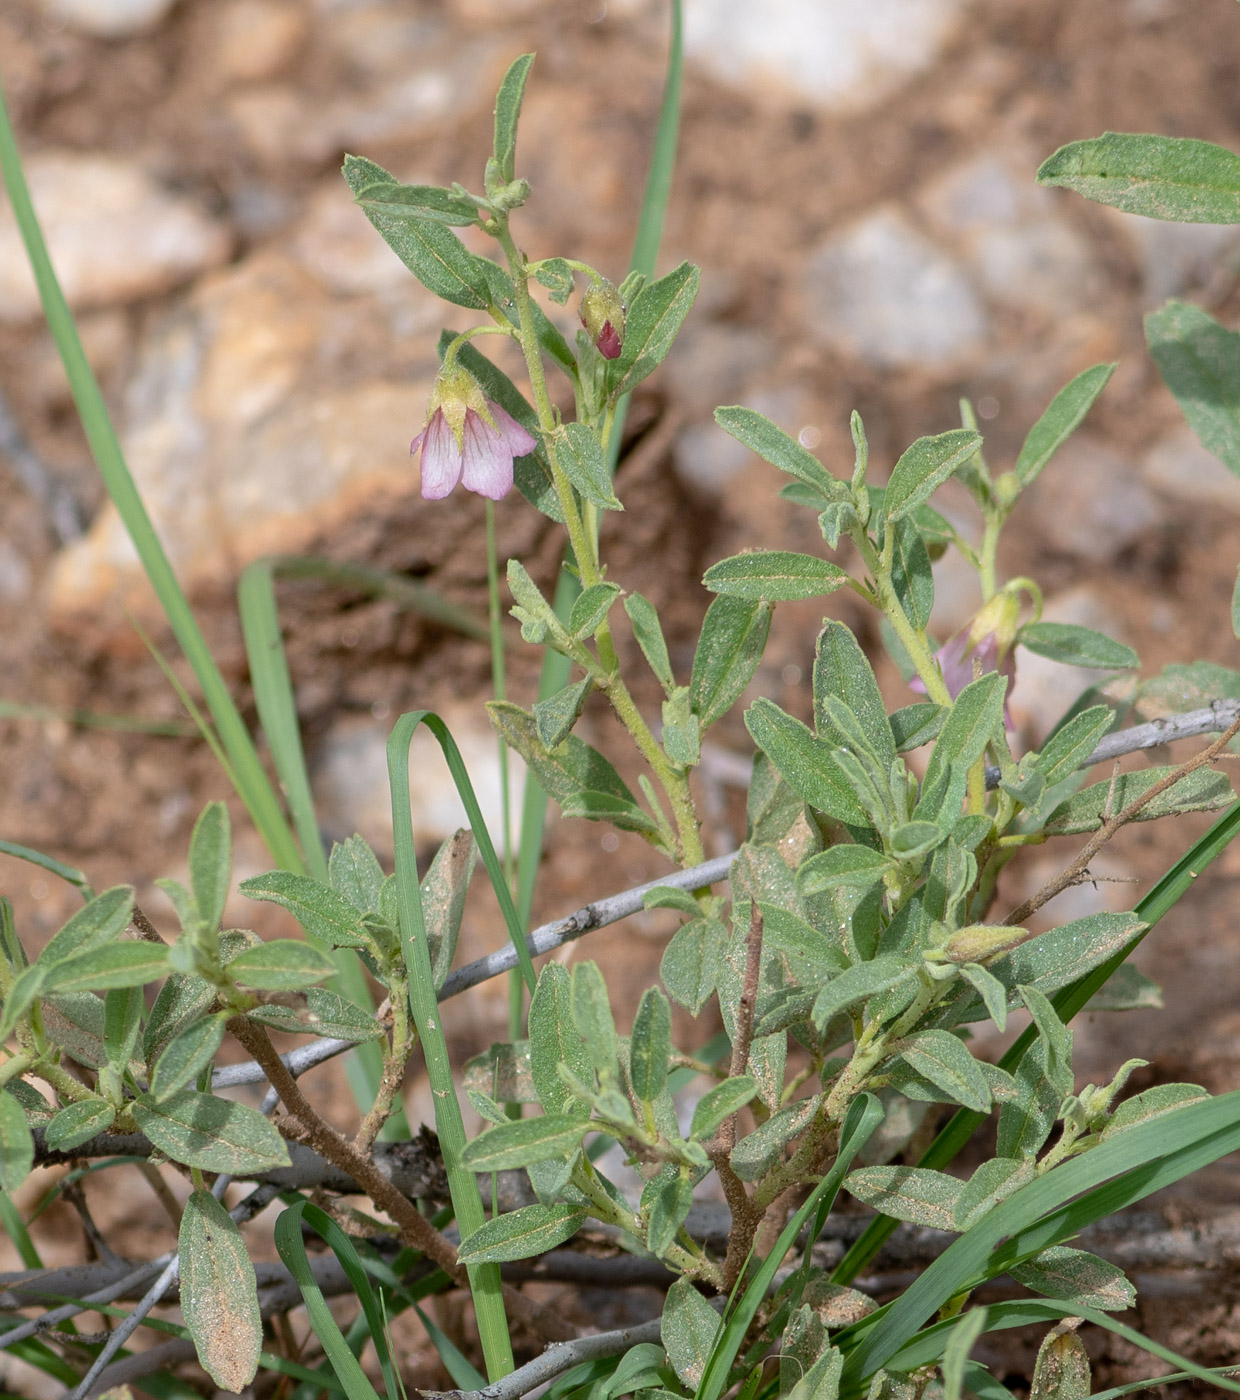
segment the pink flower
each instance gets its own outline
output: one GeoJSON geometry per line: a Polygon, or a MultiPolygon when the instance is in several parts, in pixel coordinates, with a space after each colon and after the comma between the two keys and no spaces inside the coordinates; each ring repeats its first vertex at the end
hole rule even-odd
{"type": "Polygon", "coordinates": [[[411,454],[421,449],[421,495],[428,501],[445,498],[460,481],[469,490],[498,501],[514,486],[514,458],[533,452],[537,441],[498,404],[485,398],[480,387],[468,372],[453,366],[442,370],[433,389],[426,427],[411,443],[411,454]]]}
{"type": "MultiPolygon", "coordinates": [[[[974,678],[974,662],[979,663],[981,674],[999,670],[1009,679],[1009,690],[1015,674],[1015,659],[1010,651],[999,665],[999,642],[994,632],[987,632],[975,645],[967,628],[951,637],[935,654],[946,687],[953,701],[974,678]]],[[[909,683],[911,689],[922,694],[926,694],[926,686],[920,677],[914,677],[909,683]]]]}

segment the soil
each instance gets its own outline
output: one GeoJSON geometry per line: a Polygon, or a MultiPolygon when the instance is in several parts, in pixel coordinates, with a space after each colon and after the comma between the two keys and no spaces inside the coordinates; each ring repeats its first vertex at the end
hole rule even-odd
{"type": "MultiPolygon", "coordinates": [[[[665,239],[666,259],[699,261],[712,316],[760,333],[765,357],[748,382],[796,386],[810,397],[824,462],[849,462],[848,411],[863,412],[875,461],[889,464],[913,437],[955,426],[959,396],[997,399],[1001,410],[985,426],[991,464],[1007,464],[1057,382],[1013,381],[1003,356],[959,375],[874,370],[819,347],[804,334],[798,255],[851,217],[945,169],[1000,133],[1040,154],[1105,129],[1190,134],[1240,149],[1237,15],[1228,0],[1182,5],[1119,0],[996,0],[979,5],[935,66],[875,111],[845,119],[776,99],[738,96],[691,69],[686,77],[682,144],[665,239]]],[[[0,531],[31,571],[30,593],[0,601],[4,701],[54,708],[61,718],[0,719],[0,834],[85,869],[96,888],[131,881],[156,919],[167,917],[151,881],[182,868],[189,831],[204,802],[228,793],[211,753],[196,739],[87,728],[64,717],[77,710],[164,720],[183,717],[178,700],[145,651],[49,630],[41,589],[57,544],[47,512],[0,462],[0,531]]],[[[33,0],[0,6],[0,63],[22,146],[139,152],[214,209],[230,210],[257,182],[295,206],[337,166],[340,154],[257,157],[218,138],[217,90],[195,57],[213,0],[186,0],[151,34],[109,44],[50,26],[33,0]]],[[[661,85],[662,22],[560,0],[526,13],[444,2],[423,7],[469,36],[498,33],[505,55],[533,48],[539,55],[521,147],[536,194],[520,233],[530,250],[571,253],[608,270],[624,267],[661,85]]],[[[774,472],[757,463],[708,497],[675,475],[669,442],[690,414],[663,374],[637,394],[618,483],[628,510],[604,532],[612,576],[660,605],[677,669],[685,669],[707,596],[699,582],[706,564],[751,544],[820,549],[812,519],[775,500],[774,472]]],[[[1237,566],[1234,516],[1172,505],[1157,528],[1105,565],[1063,551],[1049,511],[1009,532],[1001,572],[1035,575],[1048,593],[1083,585],[1105,604],[1151,675],[1171,660],[1236,661],[1226,610],[1237,566]]],[[[1167,1010],[1085,1018],[1078,1037],[1083,1077],[1105,1078],[1129,1055],[1151,1060],[1138,1086],[1183,1077],[1218,1091],[1240,1087],[1240,929],[1234,917],[1240,856],[1224,856],[1141,949],[1138,964],[1163,985],[1167,1010]]],[[[387,603],[314,583],[285,583],[279,599],[309,749],[342,717],[484,699],[490,686],[488,650],[387,603]]],[[[1106,215],[1077,201],[1070,215],[1103,252],[1104,282],[1090,309],[1111,339],[1072,367],[1116,357],[1121,367],[1089,426],[1127,461],[1179,419],[1142,346],[1138,266],[1106,215]]],[[[484,612],[480,501],[457,494],[429,515],[417,496],[382,501],[315,545],[318,552],[408,574],[484,612]]],[[[90,518],[103,495],[42,332],[0,327],[0,386],[33,450],[90,518]]],[[[638,840],[553,820],[534,918],[551,918],[665,868],[638,840]]],[[[1240,1292],[1222,1275],[1208,1305],[1150,1304],[1142,1325],[1210,1365],[1240,1355],[1240,1292]]],[[[490,133],[485,110],[431,126],[416,151],[377,144],[365,153],[390,166],[415,161],[432,179],[476,181],[490,133]]],[[[755,690],[804,715],[813,639],[824,609],[816,602],[781,608],[755,690]]],[[[622,1006],[654,979],[669,924],[654,915],[588,941],[622,1006]]],[[[31,867],[0,857],[0,891],[13,901],[21,935],[36,948],[76,907],[73,892],[31,867]]],[[[1207,824],[1190,818],[1123,833],[1114,850],[1140,895],[1207,824]]],[[[230,588],[196,595],[197,612],[248,719],[255,720],[230,588]]],[[[500,509],[501,546],[547,581],[560,545],[546,524],[515,498],[500,509]]],[[[474,1053],[503,1032],[503,994],[498,990],[446,1010],[454,1057],[474,1053]]],[[[345,81],[310,18],[303,45],[282,81],[329,98],[345,81]]],[[[171,302],[162,297],[116,312],[120,345],[103,379],[117,405],[142,332],[171,302]]],[[[1225,1160],[1187,1187],[1198,1206],[1235,1199],[1237,1165],[1225,1160]]],[[[1192,296],[1229,324],[1240,318],[1240,285],[1223,272],[1192,296]]],[[[150,1202],[115,1203],[109,1220],[134,1251],[167,1247],[134,1238],[150,1202]]],[[[1141,1374],[1131,1353],[1103,1339],[1097,1385],[1141,1374]]],[[[468,917],[465,957],[501,941],[482,900],[468,917]]],[[[509,671],[510,694],[527,699],[537,680],[535,658],[516,656],[509,671]]],[[[263,854],[234,802],[240,864],[259,869],[263,854]]],[[[825,610],[848,621],[877,656],[877,633],[860,611],[835,601],[825,610]]],[[[739,716],[719,726],[718,743],[744,753],[747,739],[739,716]]],[[[237,225],[237,258],[280,236],[237,225]]],[[[1041,351],[1012,312],[1005,343],[1041,351]]],[[[590,710],[589,732],[613,751],[604,713],[590,710]]],[[[704,1040],[714,1028],[680,1020],[681,1043],[704,1040]]],[[[883,662],[882,681],[898,704],[899,679],[883,662]]],[[[1010,1371],[1027,1373],[1028,1357],[1011,1354],[1010,1371]]]]}

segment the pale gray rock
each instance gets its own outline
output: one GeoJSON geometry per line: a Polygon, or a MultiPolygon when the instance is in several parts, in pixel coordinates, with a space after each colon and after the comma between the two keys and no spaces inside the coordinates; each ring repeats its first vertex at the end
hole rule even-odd
{"type": "MultiPolygon", "coordinates": [[[[731,481],[745,471],[756,459],[751,450],[710,420],[692,425],[679,432],[674,445],[675,468],[682,480],[711,497],[720,498],[731,481]]],[[[801,394],[791,387],[756,391],[743,398],[745,406],[755,409],[795,436],[804,419],[801,394]]]]}
{"type": "Polygon", "coordinates": [[[1162,438],[1154,444],[1142,461],[1141,472],[1145,483],[1161,494],[1193,507],[1240,514],[1240,479],[1200,443],[1192,431],[1185,426],[1162,438]]]}
{"type": "MultiPolygon", "coordinates": [[[[232,248],[230,231],[190,200],[167,192],[135,162],[110,156],[45,151],[26,161],[26,174],[51,257],[67,299],[74,310],[122,303],[162,293],[224,262],[232,248]]],[[[10,205],[0,206],[0,322],[23,323],[40,319],[42,309],[10,205]]]]}
{"type": "Polygon", "coordinates": [[[1019,161],[1009,154],[987,151],[948,171],[920,193],[916,204],[931,227],[963,253],[986,294],[1000,304],[1031,310],[1051,317],[1071,315],[1100,290],[1098,270],[1089,244],[1058,212],[1051,192],[1034,185],[1035,159],[1019,161]]]}
{"type": "Polygon", "coordinates": [[[1050,549],[1096,562],[1110,561],[1157,523],[1161,513],[1159,504],[1139,473],[1136,464],[1093,435],[1078,432],[1063,445],[1030,489],[1021,508],[1037,517],[1037,526],[1050,549]]]}
{"type": "Polygon", "coordinates": [[[804,276],[803,306],[810,332],[824,344],[881,368],[949,369],[981,352],[988,336],[986,311],[961,264],[912,225],[902,211],[882,207],[832,236],[809,257],[804,276]]]}
{"type": "Polygon", "coordinates": [[[1157,307],[1169,297],[1181,295],[1191,288],[1204,286],[1229,267],[1234,270],[1236,256],[1240,249],[1240,234],[1234,226],[1177,223],[1107,210],[1120,232],[1134,248],[1143,274],[1143,304],[1149,308],[1157,307]]]}
{"type": "Polygon", "coordinates": [[[122,39],[153,28],[172,8],[176,0],[44,0],[44,7],[53,23],[58,21],[77,31],[104,39],[122,39]]]}
{"type": "Polygon", "coordinates": [[[783,101],[792,99],[834,111],[859,111],[875,106],[913,75],[929,67],[956,28],[966,6],[959,0],[815,0],[688,0],[685,9],[686,51],[725,83],[753,93],[768,93],[783,101]]]}
{"type": "Polygon", "coordinates": [[[231,82],[251,82],[269,79],[289,63],[307,36],[310,16],[306,8],[295,0],[222,0],[216,0],[211,15],[213,26],[211,64],[220,80],[231,82]]]}
{"type": "MultiPolygon", "coordinates": [[[[312,784],[325,833],[337,840],[357,831],[381,851],[391,851],[391,809],[386,754],[390,725],[366,720],[344,720],[333,727],[312,759],[312,784]]],[[[418,843],[441,842],[469,822],[438,745],[429,730],[420,725],[411,744],[409,771],[414,837],[418,843]]],[[[438,707],[459,748],[496,850],[503,852],[501,784],[497,740],[481,703],[438,707]]],[[[509,751],[512,811],[519,816],[526,769],[520,759],[509,751]]]]}

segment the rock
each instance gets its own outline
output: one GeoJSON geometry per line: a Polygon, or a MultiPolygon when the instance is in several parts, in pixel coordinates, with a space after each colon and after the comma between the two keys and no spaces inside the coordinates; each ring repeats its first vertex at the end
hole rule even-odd
{"type": "Polygon", "coordinates": [[[989,150],[949,171],[917,195],[917,205],[934,229],[964,253],[986,293],[998,303],[1043,313],[1048,319],[1072,314],[1101,290],[1098,272],[1089,244],[1056,211],[1054,195],[1033,183],[1036,160],[1017,161],[1009,154],[989,150]]]}
{"type": "Polygon", "coordinates": [[[1142,304],[1148,308],[1156,307],[1169,297],[1179,295],[1191,288],[1205,286],[1227,266],[1228,256],[1240,243],[1240,236],[1234,226],[1178,223],[1106,210],[1121,234],[1135,249],[1143,274],[1142,304]]]}
{"type": "Polygon", "coordinates": [[[1077,433],[1064,444],[1030,489],[1023,508],[1037,517],[1037,524],[1050,549],[1095,562],[1109,561],[1156,524],[1161,514],[1158,502],[1136,471],[1132,462],[1089,433],[1077,433]]]}
{"type": "MultiPolygon", "coordinates": [[[[312,784],[326,837],[337,841],[357,831],[384,853],[392,850],[391,809],[385,746],[391,727],[369,721],[345,720],[335,724],[312,759],[312,784]]],[[[441,842],[469,822],[438,745],[426,726],[418,726],[410,752],[411,805],[415,841],[420,845],[441,842]]],[[[502,852],[503,821],[497,739],[480,704],[443,706],[440,711],[460,749],[496,851],[502,852]]],[[[510,752],[511,803],[515,821],[519,821],[525,770],[520,758],[510,752]]]]}
{"type": "Polygon", "coordinates": [[[1154,444],[1142,461],[1141,471],[1144,481],[1158,492],[1190,506],[1240,513],[1240,478],[1228,469],[1219,458],[1205,448],[1189,428],[1183,427],[1162,438],[1154,444]]]}
{"type": "Polygon", "coordinates": [[[893,208],[880,208],[832,237],[809,256],[804,278],[803,302],[810,331],[822,343],[881,368],[946,368],[979,353],[988,335],[987,313],[962,267],[893,208]]]}
{"type": "MultiPolygon", "coordinates": [[[[1016,728],[1026,740],[1025,748],[1038,746],[1067,710],[1087,688],[1113,680],[1117,673],[1062,664],[1017,648],[1015,681],[1010,690],[1009,707],[1016,728]]],[[[1123,628],[1098,596],[1086,586],[1047,600],[1042,620],[1088,627],[1124,642],[1123,628]]]]}
{"type": "Polygon", "coordinates": [[[228,0],[213,9],[212,18],[215,28],[211,63],[220,80],[240,82],[270,79],[289,62],[303,42],[308,32],[308,15],[300,5],[283,0],[228,0]]]}
{"type": "Polygon", "coordinates": [[[28,597],[31,586],[31,571],[28,561],[8,540],[0,539],[0,600],[11,603],[18,602],[28,597]]]}
{"type": "MultiPolygon", "coordinates": [[[[116,157],[47,151],[30,159],[25,167],[34,203],[65,295],[74,309],[111,305],[159,294],[223,262],[231,250],[231,237],[225,226],[206,215],[193,201],[164,191],[139,165],[116,157]]],[[[0,210],[0,322],[23,323],[37,320],[43,314],[11,208],[0,210]]]]}
{"type": "MultiPolygon", "coordinates": [[[[366,363],[364,348],[375,340],[374,321],[339,303],[284,254],[266,252],[203,283],[187,304],[158,323],[144,346],[129,394],[123,439],[129,465],[182,584],[229,583],[239,568],[262,553],[295,551],[381,494],[414,490],[418,476],[406,450],[423,410],[433,374],[433,355],[425,378],[405,384],[346,375],[345,361],[366,363]]],[[[60,552],[52,573],[51,608],[58,625],[76,627],[109,613],[117,601],[148,616],[152,600],[116,509],[107,504],[84,538],[60,552]]]]}
{"type": "Polygon", "coordinates": [[[720,321],[699,321],[693,316],[677,339],[674,351],[660,368],[661,378],[678,410],[688,416],[709,418],[717,404],[736,402],[772,357],[772,343],[756,329],[720,321]]]}
{"type": "Polygon", "coordinates": [[[827,110],[858,111],[875,106],[915,73],[928,68],[954,31],[965,6],[958,0],[834,0],[768,0],[759,6],[747,0],[688,0],[685,9],[685,51],[725,82],[752,92],[768,92],[785,101],[790,97],[827,110]]]}
{"type": "MultiPolygon", "coordinates": [[[[751,450],[711,421],[688,426],[678,434],[674,446],[675,468],[682,480],[713,498],[720,498],[731,480],[757,460],[751,450]]],[[[804,420],[800,395],[794,388],[760,390],[744,397],[745,404],[770,418],[786,430],[795,434],[804,420]]]]}
{"type": "Polygon", "coordinates": [[[59,20],[75,30],[105,39],[122,39],[154,27],[173,7],[175,0],[45,0],[45,7],[53,20],[59,20]]]}

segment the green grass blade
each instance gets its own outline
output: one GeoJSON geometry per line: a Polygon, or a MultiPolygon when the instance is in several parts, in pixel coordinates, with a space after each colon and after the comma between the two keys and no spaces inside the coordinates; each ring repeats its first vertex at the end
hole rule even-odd
{"type": "Polygon", "coordinates": [[[486,1379],[469,1361],[450,1339],[415,1302],[414,1308],[441,1360],[455,1384],[462,1390],[476,1390],[486,1385],[486,1379]]]}
{"type": "Polygon", "coordinates": [[[103,713],[84,709],[20,703],[0,699],[0,719],[28,719],[47,722],[61,722],[79,727],[121,732],[140,733],[164,737],[193,737],[198,731],[194,725],[182,720],[150,720],[135,716],[103,713]]]}
{"type": "MultiPolygon", "coordinates": [[[[460,1165],[466,1139],[448,1051],[437,1006],[419,886],[411,817],[408,766],[410,743],[417,726],[424,721],[439,742],[465,806],[514,941],[520,951],[525,945],[515,910],[456,746],[441,718],[423,710],[401,715],[388,740],[388,765],[392,802],[398,902],[402,945],[408,973],[411,1008],[422,1045],[435,1108],[436,1124],[451,1196],[462,1239],[466,1239],[483,1224],[483,1208],[475,1176],[460,1165]]],[[[470,1266],[468,1273],[489,1380],[494,1381],[512,1371],[514,1365],[502,1295],[498,1264],[470,1266]]],[[[532,973],[527,950],[523,967],[532,973]]]]}
{"type": "Polygon", "coordinates": [[[285,1266],[290,1270],[302,1293],[311,1326],[349,1400],[379,1400],[378,1396],[346,1342],[312,1273],[301,1236],[302,1209],[296,1205],[286,1210],[277,1218],[274,1231],[276,1247],[285,1266]]]}
{"type": "Polygon", "coordinates": [[[44,1267],[43,1262],[31,1238],[20,1213],[7,1192],[0,1190],[0,1227],[13,1243],[17,1249],[23,1265],[26,1269],[38,1269],[44,1267]]]}
{"type": "Polygon", "coordinates": [[[840,1130],[840,1144],[835,1163],[786,1226],[734,1309],[731,1309],[704,1369],[695,1400],[719,1400],[727,1387],[728,1376],[750,1324],[766,1296],[776,1272],[803,1227],[822,1202],[833,1199],[856,1154],[883,1120],[884,1110],[877,1099],[867,1094],[856,1099],[850,1105],[840,1130]]]}
{"type": "Polygon", "coordinates": [[[664,227],[676,157],[680,115],[683,72],[683,31],[682,0],[672,0],[670,45],[664,91],[632,257],[632,269],[653,276],[664,227]]]}
{"type": "Polygon", "coordinates": [[[276,862],[289,870],[302,870],[299,853],[275,792],[263,768],[249,734],[189,606],[127,466],[97,382],[83,350],[74,320],[57,281],[29,194],[3,96],[0,89],[0,169],[23,238],[51,333],[63,362],[82,424],[105,486],[122,519],[171,628],[193,670],[235,772],[238,791],[276,862]]]}
{"type": "Polygon", "coordinates": [[[8,840],[0,839],[0,854],[23,860],[59,877],[77,888],[87,902],[95,896],[85,873],[58,860],[53,857],[37,850],[8,840]]]}
{"type": "MultiPolygon", "coordinates": [[[[1112,958],[1051,998],[1062,1020],[1069,1022],[1122,964],[1165,914],[1189,891],[1202,871],[1211,864],[1240,832],[1240,803],[1227,810],[1183,856],[1172,866],[1135,906],[1135,914],[1148,925],[1146,931],[1112,958]]],[[[957,1111],[916,1165],[941,1170],[951,1163],[986,1117],[968,1110],[957,1111]]],[[[849,1283],[866,1266],[899,1223],[890,1217],[878,1216],[849,1249],[831,1277],[837,1283],[849,1283]]],[[[1000,1067],[1012,1073],[1032,1044],[1036,1033],[1030,1028],[1021,1034],[999,1061],[1000,1067]]]]}
{"type": "Polygon", "coordinates": [[[1030,1183],[986,1215],[930,1265],[856,1345],[850,1347],[844,1373],[845,1386],[854,1391],[908,1342],[932,1315],[950,1299],[1047,1246],[1072,1236],[1094,1221],[1171,1184],[1240,1147],[1240,1095],[1237,1091],[1179,1109],[1120,1134],[1030,1183]]]}

